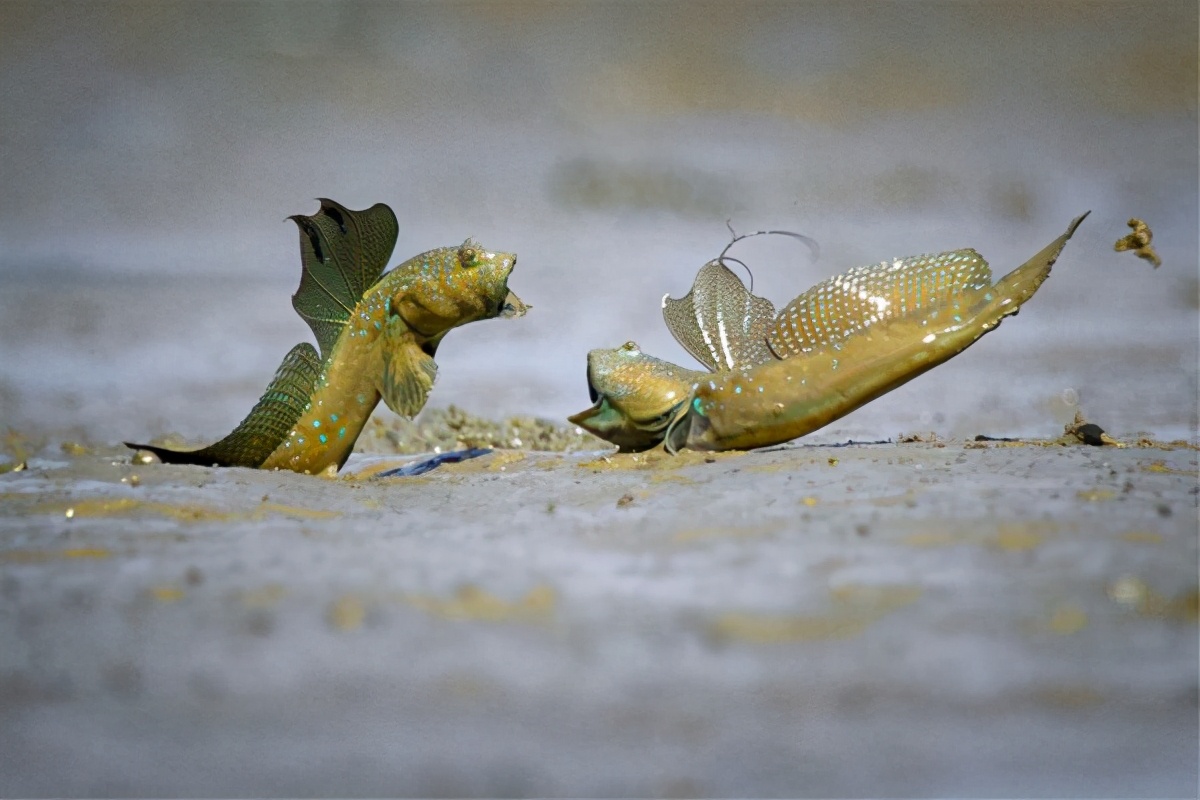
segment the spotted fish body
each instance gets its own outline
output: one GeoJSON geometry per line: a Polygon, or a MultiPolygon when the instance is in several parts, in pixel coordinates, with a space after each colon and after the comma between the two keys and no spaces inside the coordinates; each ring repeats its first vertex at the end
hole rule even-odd
{"type": "Polygon", "coordinates": [[[395,413],[410,417],[422,409],[437,373],[433,355],[447,331],[472,321],[499,316],[519,316],[527,309],[506,286],[516,261],[515,254],[490,252],[471,241],[422,253],[382,275],[399,230],[393,212],[383,203],[362,211],[351,211],[330,200],[322,200],[318,215],[292,217],[300,229],[302,280],[292,304],[315,332],[321,352],[304,342],[291,350],[256,406],[230,435],[208,447],[189,452],[136,444],[129,446],[153,451],[165,462],[286,469],[309,474],[338,469],[345,463],[360,432],[381,398],[395,413]]]}
{"type": "Polygon", "coordinates": [[[709,374],[685,370],[641,353],[626,354],[623,370],[599,369],[614,358],[596,359],[597,350],[589,355],[589,383],[593,396],[622,396],[621,403],[610,403],[603,427],[594,424],[601,402],[571,420],[624,449],[648,449],[666,438],[668,448],[743,449],[780,443],[816,430],[959,353],[1033,296],[1082,217],[1060,238],[994,286],[987,262],[972,249],[906,258],[854,269],[818,284],[791,302],[775,317],[770,302],[752,295],[724,266],[712,261],[701,270],[691,293],[679,300],[664,298],[664,319],[679,342],[713,372],[709,374]],[[673,409],[669,425],[647,425],[649,412],[660,414],[673,409]],[[616,439],[611,432],[637,428],[639,437],[616,439]],[[686,402],[675,400],[684,381],[691,381],[686,402]],[[614,417],[616,411],[630,417],[623,426],[614,417]],[[631,417],[640,408],[644,417],[631,417]]]}
{"type": "Polygon", "coordinates": [[[767,344],[775,356],[781,359],[808,353],[827,345],[834,345],[880,324],[928,313],[930,322],[940,313],[961,317],[963,298],[992,285],[989,265],[973,248],[954,251],[910,257],[852,269],[816,285],[794,300],[779,313],[768,333],[767,344]]]}
{"type": "Polygon", "coordinates": [[[719,373],[697,387],[688,408],[668,432],[667,447],[716,450],[745,449],[782,443],[819,429],[962,352],[1030,299],[1048,276],[1060,252],[1087,214],[1073,221],[1064,235],[993,285],[986,263],[972,250],[900,260],[850,272],[819,285],[788,305],[775,326],[789,357],[750,368],[719,373]]]}

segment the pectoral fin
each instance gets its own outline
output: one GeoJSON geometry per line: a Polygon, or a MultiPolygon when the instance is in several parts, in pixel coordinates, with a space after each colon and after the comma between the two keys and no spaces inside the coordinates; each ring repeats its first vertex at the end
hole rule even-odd
{"type": "Polygon", "coordinates": [[[433,358],[414,342],[395,344],[386,348],[383,353],[383,368],[379,389],[385,403],[394,413],[409,418],[418,414],[423,407],[435,382],[437,367],[433,358]]]}

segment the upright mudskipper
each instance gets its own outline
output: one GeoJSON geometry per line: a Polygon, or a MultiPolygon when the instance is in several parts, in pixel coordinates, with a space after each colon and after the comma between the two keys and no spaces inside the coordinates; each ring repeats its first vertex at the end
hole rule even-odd
{"type": "Polygon", "coordinates": [[[520,316],[528,309],[506,286],[516,262],[516,254],[489,250],[472,240],[419,254],[383,274],[398,235],[397,219],[389,207],[380,203],[360,212],[323,198],[316,215],[290,217],[298,225],[303,275],[292,306],[314,331],[321,353],[308,343],[297,344],[287,355],[258,403],[232,433],[210,446],[190,451],[128,443],[129,447],[153,451],[163,462],[292,470],[307,473],[335,471],[345,463],[362,428],[381,398],[393,412],[410,418],[422,410],[438,371],[433,355],[449,330],[479,319],[520,316]]]}

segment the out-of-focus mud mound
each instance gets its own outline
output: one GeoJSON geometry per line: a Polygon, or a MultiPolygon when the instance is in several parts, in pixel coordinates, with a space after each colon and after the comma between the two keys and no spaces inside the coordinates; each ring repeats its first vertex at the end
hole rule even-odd
{"type": "Polygon", "coordinates": [[[454,405],[442,409],[426,409],[412,422],[391,414],[372,417],[359,439],[355,451],[367,454],[402,454],[436,452],[482,447],[557,452],[568,452],[603,449],[610,445],[579,428],[532,416],[514,416],[498,421],[474,415],[454,405]]]}

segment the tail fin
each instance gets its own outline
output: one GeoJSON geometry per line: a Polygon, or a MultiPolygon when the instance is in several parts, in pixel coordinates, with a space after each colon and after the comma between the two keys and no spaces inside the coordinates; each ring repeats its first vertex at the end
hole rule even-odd
{"type": "Polygon", "coordinates": [[[256,468],[263,464],[281,443],[302,415],[320,372],[321,362],[312,344],[303,343],[294,347],[287,355],[259,401],[234,431],[213,445],[192,451],[182,451],[161,447],[126,442],[126,447],[151,451],[165,463],[247,467],[256,468]]]}
{"type": "Polygon", "coordinates": [[[996,283],[997,294],[1011,299],[1012,310],[1005,313],[1013,313],[1032,296],[1046,279],[1066,243],[1081,223],[1092,212],[1088,211],[1072,221],[1065,233],[1023,264],[1006,275],[996,283]]]}

